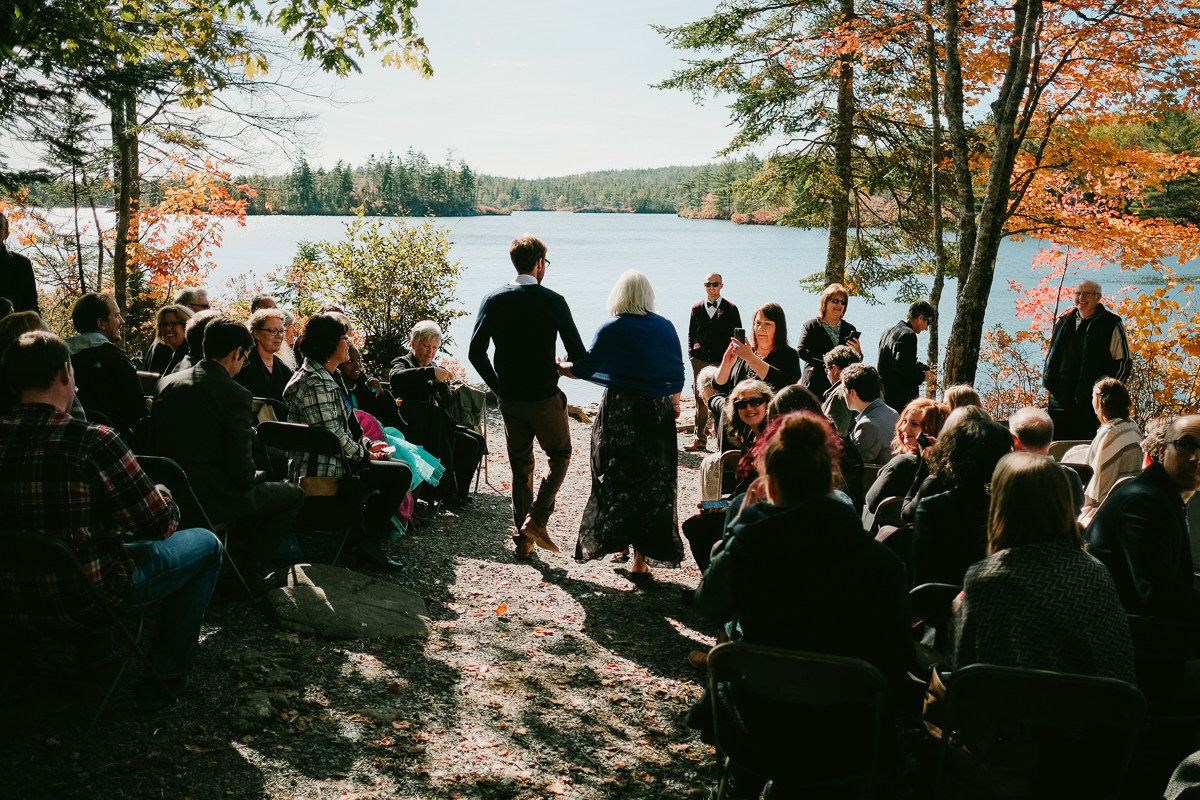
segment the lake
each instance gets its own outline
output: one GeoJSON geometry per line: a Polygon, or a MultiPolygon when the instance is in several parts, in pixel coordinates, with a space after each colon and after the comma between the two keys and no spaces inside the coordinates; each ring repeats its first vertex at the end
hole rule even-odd
{"type": "MultiPolygon", "coordinates": [[[[621,272],[634,267],[647,275],[655,288],[658,312],[673,322],[685,348],[688,318],[692,304],[704,298],[703,281],[708,272],[720,272],[724,281],[723,295],[738,306],[748,328],[754,307],[771,300],[783,306],[788,318],[790,343],[795,346],[801,324],[817,315],[819,295],[801,289],[798,279],[825,268],[826,231],[732,224],[726,221],[685,219],[673,215],[581,214],[558,212],[518,212],[508,216],[437,218],[454,242],[450,257],[462,264],[457,306],[470,313],[453,322],[447,352],[478,378],[465,356],[479,302],[489,291],[512,280],[515,272],[507,255],[510,241],[528,231],[547,244],[550,266],[543,284],[567,298],[584,342],[590,344],[594,331],[606,317],[605,302],[612,286],[621,272]]],[[[218,267],[210,276],[209,285],[215,288],[240,272],[261,276],[290,261],[299,241],[341,240],[347,217],[251,216],[244,227],[225,227],[222,247],[214,254],[218,267]]],[[[1030,261],[1041,246],[1040,242],[1008,242],[1001,248],[986,323],[1016,325],[1010,279],[1029,285],[1037,280],[1030,261]]],[[[895,292],[882,291],[877,306],[852,298],[845,318],[861,330],[865,361],[875,364],[880,333],[904,317],[907,306],[895,302],[895,292]]],[[[563,380],[561,384],[571,401],[579,405],[600,400],[602,388],[582,381],[563,380]]],[[[943,348],[954,313],[954,283],[949,282],[941,308],[943,348]]],[[[1110,293],[1119,287],[1111,277],[1103,288],[1110,293]]],[[[923,354],[928,338],[922,334],[919,345],[923,354]]],[[[1116,267],[1104,271],[1116,275],[1116,267]]]]}

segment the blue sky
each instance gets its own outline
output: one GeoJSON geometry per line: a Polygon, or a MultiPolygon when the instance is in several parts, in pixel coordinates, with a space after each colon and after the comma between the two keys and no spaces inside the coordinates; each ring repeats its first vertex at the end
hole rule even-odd
{"type": "Polygon", "coordinates": [[[650,24],[678,25],[712,13],[717,0],[608,0],[599,3],[569,0],[426,0],[415,9],[419,32],[426,39],[435,73],[428,81],[405,69],[383,68],[373,54],[362,61],[363,73],[338,80],[322,78],[321,82],[335,85],[341,100],[362,101],[335,108],[315,103],[304,108],[320,115],[318,137],[306,154],[311,164],[330,167],[340,158],[358,165],[371,154],[402,153],[410,146],[439,162],[450,147],[477,172],[514,177],[554,176],[593,170],[707,163],[732,138],[726,101],[710,99],[698,106],[687,93],[648,88],[682,65],[681,52],[671,49],[650,24]]]}

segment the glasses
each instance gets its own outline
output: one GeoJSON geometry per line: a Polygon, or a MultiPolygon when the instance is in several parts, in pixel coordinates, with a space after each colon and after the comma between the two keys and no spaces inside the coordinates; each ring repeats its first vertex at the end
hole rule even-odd
{"type": "Polygon", "coordinates": [[[543,257],[544,266],[549,266],[551,262],[550,263],[549,259],[543,257]]]}
{"type": "Polygon", "coordinates": [[[1079,299],[1090,296],[1100,296],[1100,292],[1075,292],[1073,296],[1075,299],[1079,299]]]}
{"type": "Polygon", "coordinates": [[[159,329],[177,327],[184,327],[184,323],[176,321],[174,322],[163,322],[158,325],[159,329]]]}
{"type": "Polygon", "coordinates": [[[847,300],[839,298],[830,298],[828,302],[839,305],[846,305],[847,300]]]}
{"type": "Polygon", "coordinates": [[[717,288],[723,285],[719,282],[705,282],[704,286],[710,288],[717,288]]]}
{"type": "Polygon", "coordinates": [[[261,328],[257,330],[267,333],[273,336],[283,336],[285,332],[283,329],[273,328],[261,328]]]}
{"type": "Polygon", "coordinates": [[[734,409],[740,411],[750,407],[756,408],[765,405],[766,401],[762,396],[758,397],[734,401],[734,409]]]}
{"type": "Polygon", "coordinates": [[[1173,446],[1178,452],[1188,455],[1194,453],[1200,446],[1197,442],[1191,439],[1180,439],[1178,440],[1166,441],[1165,444],[1173,446]]]}

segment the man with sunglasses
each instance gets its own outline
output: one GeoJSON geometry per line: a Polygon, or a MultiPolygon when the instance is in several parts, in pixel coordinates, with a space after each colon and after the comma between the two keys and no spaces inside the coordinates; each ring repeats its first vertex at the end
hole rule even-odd
{"type": "Polygon", "coordinates": [[[1175,419],[1167,434],[1161,460],[1153,462],[1136,478],[1112,491],[1085,531],[1089,552],[1108,567],[1125,608],[1129,614],[1169,617],[1200,623],[1200,593],[1193,590],[1193,563],[1188,534],[1186,503],[1200,487],[1200,414],[1175,419]]]}
{"type": "Polygon", "coordinates": [[[1100,285],[1095,281],[1083,280],[1074,289],[1074,306],[1061,315],[1054,325],[1042,383],[1049,393],[1049,412],[1059,439],[1068,440],[1093,439],[1100,425],[1092,405],[1092,391],[1096,382],[1107,376],[1125,382],[1132,371],[1132,359],[1127,337],[1121,318],[1109,310],[1100,302],[1102,294],[1100,285]]]}
{"type": "Polygon", "coordinates": [[[689,324],[688,343],[689,355],[693,371],[693,389],[696,400],[695,427],[696,441],[684,449],[703,451],[707,449],[709,409],[701,399],[701,393],[696,382],[700,372],[706,367],[718,365],[736,329],[743,326],[737,306],[720,296],[723,283],[721,274],[711,273],[705,277],[704,286],[707,298],[692,307],[689,324]]]}

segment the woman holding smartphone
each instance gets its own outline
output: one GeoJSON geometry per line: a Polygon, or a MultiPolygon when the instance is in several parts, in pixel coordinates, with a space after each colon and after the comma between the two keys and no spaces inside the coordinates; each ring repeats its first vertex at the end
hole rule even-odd
{"type": "Polygon", "coordinates": [[[781,305],[772,302],[761,305],[754,311],[751,344],[736,336],[731,341],[720,364],[713,386],[718,395],[726,395],[743,380],[761,380],[775,392],[800,380],[800,362],[796,351],[787,344],[787,328],[785,315],[781,305]]]}
{"type": "Polygon", "coordinates": [[[804,362],[800,383],[822,398],[831,387],[824,368],[824,355],[837,346],[844,344],[849,346],[862,356],[859,340],[860,332],[851,324],[843,319],[848,303],[848,292],[841,283],[833,283],[826,287],[821,295],[819,317],[808,321],[802,327],[798,347],[799,359],[804,362]]]}

